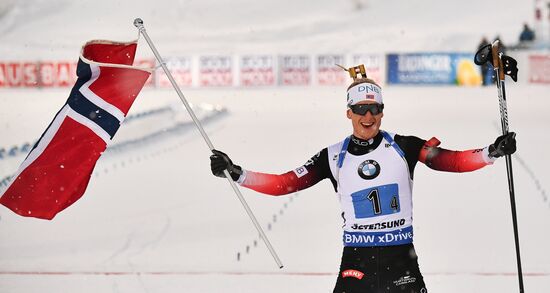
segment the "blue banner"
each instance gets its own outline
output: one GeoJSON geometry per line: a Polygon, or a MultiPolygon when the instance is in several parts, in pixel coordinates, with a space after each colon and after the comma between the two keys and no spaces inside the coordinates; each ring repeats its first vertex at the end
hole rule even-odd
{"type": "Polygon", "coordinates": [[[479,67],[474,64],[473,59],[474,54],[464,53],[411,53],[407,54],[387,54],[387,84],[416,84],[439,85],[481,85],[481,73],[479,67]]]}
{"type": "Polygon", "coordinates": [[[413,228],[414,227],[410,226],[405,228],[386,232],[352,232],[344,231],[343,240],[344,246],[361,247],[384,246],[389,246],[407,244],[413,242],[413,228]]]}

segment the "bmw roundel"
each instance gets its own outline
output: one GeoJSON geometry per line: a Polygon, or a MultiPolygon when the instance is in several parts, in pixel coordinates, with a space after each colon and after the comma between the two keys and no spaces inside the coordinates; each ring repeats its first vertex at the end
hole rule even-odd
{"type": "Polygon", "coordinates": [[[380,173],[380,166],[377,161],[371,160],[366,160],[359,165],[358,169],[358,173],[361,178],[368,180],[376,178],[380,173]]]}

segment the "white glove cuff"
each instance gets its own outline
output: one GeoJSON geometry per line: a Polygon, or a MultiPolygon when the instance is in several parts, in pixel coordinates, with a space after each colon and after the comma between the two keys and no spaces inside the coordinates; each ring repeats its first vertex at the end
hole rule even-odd
{"type": "Polygon", "coordinates": [[[482,154],[483,160],[489,165],[494,163],[497,159],[498,158],[492,157],[489,154],[489,146],[488,146],[484,148],[483,147],[482,154]]]}
{"type": "Polygon", "coordinates": [[[242,173],[236,182],[239,184],[241,184],[245,181],[247,172],[245,169],[242,169],[242,173]]]}

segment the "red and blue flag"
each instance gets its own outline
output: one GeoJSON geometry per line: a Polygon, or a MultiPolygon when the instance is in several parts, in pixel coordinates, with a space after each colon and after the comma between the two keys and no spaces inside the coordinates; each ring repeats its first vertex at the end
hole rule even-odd
{"type": "Polygon", "coordinates": [[[138,41],[127,43],[119,43],[107,41],[90,41],[83,46],[77,69],[78,78],[67,101],[59,111],[16,172],[6,190],[0,194],[0,203],[21,216],[50,219],[82,197],[86,189],[97,161],[121,125],[129,110],[151,73],[151,69],[139,68],[133,66],[138,41]]]}

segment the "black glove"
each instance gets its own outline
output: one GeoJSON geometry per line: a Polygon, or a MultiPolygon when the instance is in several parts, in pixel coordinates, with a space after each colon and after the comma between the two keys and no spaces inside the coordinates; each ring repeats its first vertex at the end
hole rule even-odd
{"type": "Polygon", "coordinates": [[[515,138],[516,134],[513,132],[509,132],[509,133],[498,137],[493,144],[489,145],[489,157],[497,158],[505,155],[509,155],[513,154],[516,150],[516,142],[515,138]]]}
{"type": "Polygon", "coordinates": [[[233,181],[237,181],[242,173],[242,169],[239,165],[234,165],[228,155],[220,151],[216,150],[212,150],[213,155],[210,156],[211,164],[211,170],[214,176],[225,178],[226,177],[223,171],[227,169],[232,177],[233,181]]]}

